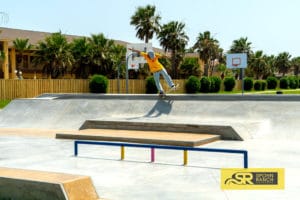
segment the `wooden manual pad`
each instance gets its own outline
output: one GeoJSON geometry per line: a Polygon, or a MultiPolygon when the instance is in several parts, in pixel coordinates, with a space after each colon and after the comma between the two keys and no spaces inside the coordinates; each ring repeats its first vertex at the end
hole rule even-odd
{"type": "Polygon", "coordinates": [[[220,135],[206,134],[180,133],[169,132],[151,131],[122,130],[100,129],[85,129],[75,132],[71,132],[57,133],[55,138],[62,139],[68,139],[91,140],[113,141],[126,142],[130,142],[152,144],[172,145],[179,146],[197,146],[216,141],[220,139],[220,135]]]}
{"type": "Polygon", "coordinates": [[[45,172],[41,171],[29,170],[6,168],[0,168],[0,199],[16,199],[29,200],[36,199],[51,200],[55,199],[58,200],[95,200],[99,199],[90,177],[86,176],[66,174],[62,173],[45,172]]]}

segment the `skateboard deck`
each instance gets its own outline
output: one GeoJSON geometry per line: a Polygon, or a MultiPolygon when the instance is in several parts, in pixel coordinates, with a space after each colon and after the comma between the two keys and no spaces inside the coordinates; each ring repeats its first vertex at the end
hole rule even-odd
{"type": "Polygon", "coordinates": [[[159,94],[159,98],[164,99],[168,96],[164,93],[163,94],[159,94]]]}
{"type": "Polygon", "coordinates": [[[175,87],[175,89],[173,88],[168,89],[167,91],[162,94],[159,94],[159,97],[162,99],[164,99],[168,97],[167,94],[168,93],[172,93],[172,92],[177,90],[179,88],[179,84],[176,84],[175,87]]]}

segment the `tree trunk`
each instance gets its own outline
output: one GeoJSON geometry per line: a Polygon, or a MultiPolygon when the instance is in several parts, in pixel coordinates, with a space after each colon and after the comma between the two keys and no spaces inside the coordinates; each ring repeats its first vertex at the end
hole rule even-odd
{"type": "Polygon", "coordinates": [[[204,63],[204,76],[208,77],[208,69],[209,67],[207,61],[205,65],[204,63]]]}
{"type": "Polygon", "coordinates": [[[172,50],[171,52],[172,56],[171,54],[172,60],[172,72],[171,75],[172,73],[172,78],[175,79],[177,78],[177,74],[176,63],[176,54],[175,50],[172,50]]]}

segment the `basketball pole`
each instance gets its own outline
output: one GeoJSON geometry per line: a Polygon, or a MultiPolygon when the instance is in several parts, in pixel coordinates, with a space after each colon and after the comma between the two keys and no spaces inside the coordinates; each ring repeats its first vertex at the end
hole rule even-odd
{"type": "Polygon", "coordinates": [[[242,97],[244,94],[244,68],[241,68],[242,78],[242,97]]]}
{"type": "Polygon", "coordinates": [[[129,57],[134,53],[132,53],[128,55],[126,59],[126,94],[128,94],[128,75],[129,77],[128,72],[128,61],[129,57]]]}

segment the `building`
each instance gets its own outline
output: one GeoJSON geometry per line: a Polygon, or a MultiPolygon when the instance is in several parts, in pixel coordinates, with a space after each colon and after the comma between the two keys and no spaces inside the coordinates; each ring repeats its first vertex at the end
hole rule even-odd
{"type": "MultiPolygon", "coordinates": [[[[34,48],[26,51],[22,53],[23,59],[21,59],[20,53],[14,48],[13,41],[18,38],[25,39],[29,39],[29,44],[35,46],[40,42],[38,41],[42,41],[53,33],[27,30],[15,29],[10,28],[0,27],[0,79],[17,79],[21,73],[25,79],[43,78],[43,66],[38,66],[33,63],[34,53],[35,52],[34,48]],[[22,67],[20,61],[20,60],[23,60],[22,67]],[[5,58],[2,57],[4,53],[5,58]]],[[[84,36],[68,35],[64,34],[64,35],[70,43],[73,39],[82,37],[84,36]]],[[[114,40],[116,44],[127,46],[128,42],[118,40],[114,40]]],[[[194,53],[186,54],[186,57],[198,57],[198,54],[194,53]]],[[[163,49],[154,48],[154,51],[158,52],[163,53],[163,49]]],[[[199,64],[203,70],[203,63],[199,59],[199,64]]]]}
{"type": "MultiPolygon", "coordinates": [[[[19,72],[16,70],[20,69],[25,79],[26,78],[42,78],[42,66],[37,66],[32,62],[34,57],[34,50],[28,50],[23,53],[23,64],[21,70],[19,67],[20,55],[14,47],[13,42],[16,38],[29,39],[29,43],[34,46],[38,44],[39,41],[42,41],[53,33],[25,30],[15,29],[0,27],[0,78],[9,79],[16,79],[19,72]],[[1,60],[1,54],[5,56],[5,58],[1,60]]],[[[68,35],[64,34],[70,43],[73,39],[83,37],[83,36],[68,35]]],[[[115,43],[126,46],[127,42],[116,40],[115,39],[115,43]]]]}

